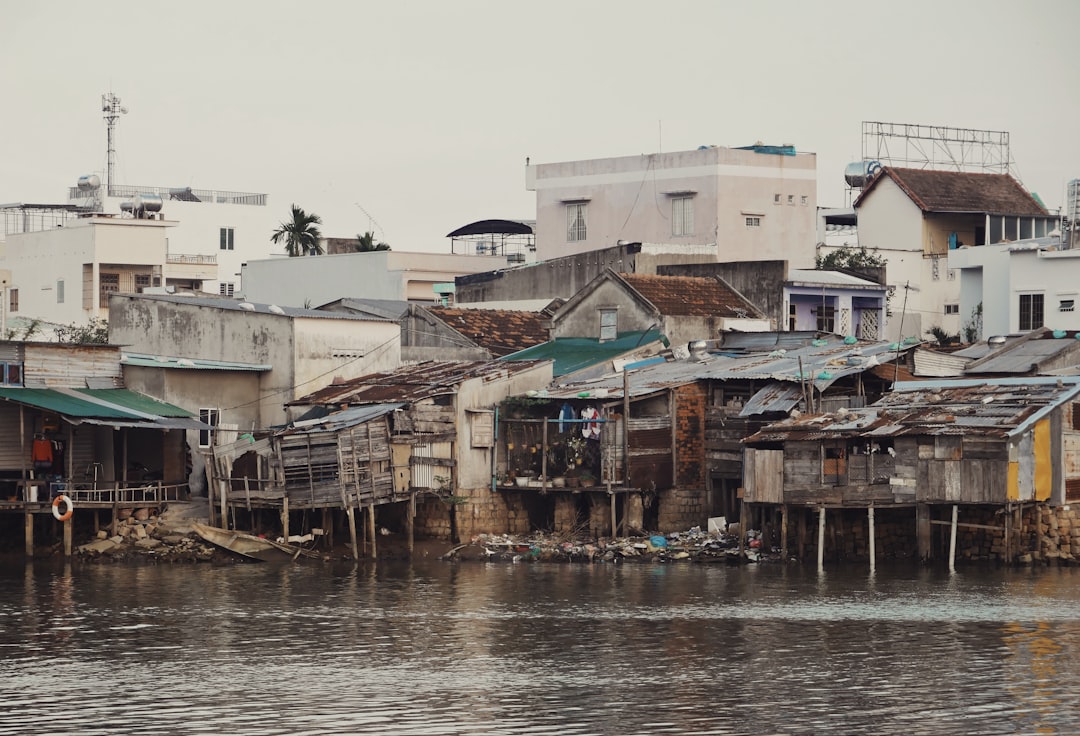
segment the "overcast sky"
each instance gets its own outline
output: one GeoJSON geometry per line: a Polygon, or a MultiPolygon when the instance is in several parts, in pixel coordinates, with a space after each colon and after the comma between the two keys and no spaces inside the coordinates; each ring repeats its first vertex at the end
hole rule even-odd
{"type": "Polygon", "coordinates": [[[154,2],[0,0],[0,202],[62,202],[80,175],[106,170],[106,132],[100,96],[111,90],[130,111],[117,122],[117,183],[265,192],[283,220],[293,202],[324,217],[324,235],[348,238],[371,228],[397,250],[446,251],[446,233],[475,219],[535,217],[535,195],[525,190],[524,164],[691,149],[704,145],[790,144],[817,155],[819,205],[844,205],[843,166],[861,157],[861,121],[884,121],[1009,131],[1017,175],[1052,208],[1063,204],[1065,183],[1080,175],[1080,1],[1056,0],[764,2],[596,1],[284,2],[241,0],[154,2]]]}

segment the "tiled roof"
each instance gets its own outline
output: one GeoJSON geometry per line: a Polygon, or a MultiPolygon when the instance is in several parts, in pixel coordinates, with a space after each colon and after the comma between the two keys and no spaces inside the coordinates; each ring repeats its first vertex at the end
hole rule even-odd
{"type": "Polygon", "coordinates": [[[923,212],[973,212],[1012,215],[1048,215],[1046,209],[1012,177],[1006,174],[977,173],[919,169],[884,167],[854,203],[856,209],[878,183],[887,177],[893,180],[923,212]]]}
{"type": "Polygon", "coordinates": [[[641,274],[619,274],[627,283],[658,309],[661,314],[673,316],[709,316],[735,318],[740,317],[762,317],[760,310],[719,279],[703,277],[662,276],[641,274]]]}
{"type": "Polygon", "coordinates": [[[480,346],[489,350],[493,356],[500,357],[548,341],[548,332],[546,326],[548,318],[537,312],[506,310],[468,309],[441,307],[429,307],[429,311],[448,325],[480,346]]]}

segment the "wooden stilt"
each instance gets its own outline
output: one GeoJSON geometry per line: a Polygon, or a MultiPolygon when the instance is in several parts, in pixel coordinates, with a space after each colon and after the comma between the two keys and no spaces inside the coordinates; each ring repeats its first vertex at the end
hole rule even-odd
{"type": "Polygon", "coordinates": [[[1042,523],[1042,512],[1043,508],[1042,504],[1037,504],[1036,509],[1034,535],[1034,547],[1033,551],[1037,560],[1041,559],[1042,545],[1041,541],[1042,537],[1041,527],[1042,523]]]}
{"type": "Polygon", "coordinates": [[[781,553],[785,560],[788,558],[788,534],[789,508],[787,504],[783,504],[781,507],[781,553]]]}
{"type": "Polygon", "coordinates": [[[739,543],[739,552],[741,556],[745,552],[747,533],[748,529],[749,511],[748,505],[744,500],[740,505],[740,515],[739,530],[740,534],[739,543]]]}
{"type": "Polygon", "coordinates": [[[617,538],[617,525],[616,502],[616,497],[614,493],[609,494],[610,502],[611,526],[611,534],[612,538],[617,538]]]}
{"type": "Polygon", "coordinates": [[[1005,509],[1004,520],[1004,560],[1007,565],[1011,560],[1011,551],[1010,547],[1011,539],[1011,510],[1007,504],[1005,509]]]}
{"type": "Polygon", "coordinates": [[[950,530],[949,557],[949,568],[950,572],[955,572],[955,561],[958,515],[958,504],[952,505],[952,512],[950,530]]]}
{"type": "Polygon", "coordinates": [[[221,479],[219,482],[220,508],[220,517],[222,522],[223,528],[227,528],[229,521],[228,510],[227,506],[228,500],[228,479],[221,479]]]}
{"type": "Polygon", "coordinates": [[[800,561],[805,560],[806,543],[807,533],[807,513],[805,508],[799,508],[796,523],[796,534],[797,556],[800,561]]]}
{"type": "Polygon", "coordinates": [[[406,518],[407,528],[407,543],[410,557],[414,549],[415,531],[415,516],[416,512],[415,501],[415,494],[411,494],[408,503],[406,518]]]}
{"type": "Polygon", "coordinates": [[[817,556],[818,570],[823,572],[824,562],[825,534],[826,526],[826,510],[823,506],[819,508],[818,531],[818,543],[817,556]]]}
{"type": "Polygon", "coordinates": [[[354,561],[359,560],[359,554],[356,523],[355,516],[355,511],[350,501],[346,507],[346,512],[348,520],[353,556],[354,561]]]}
{"type": "Polygon", "coordinates": [[[63,522],[62,521],[63,531],[63,541],[64,557],[71,557],[73,550],[73,514],[72,517],[63,522]]]}
{"type": "Polygon", "coordinates": [[[925,503],[916,503],[916,527],[917,553],[921,562],[926,562],[930,560],[932,556],[931,541],[931,521],[930,506],[925,503]]]}
{"type": "Polygon", "coordinates": [[[875,510],[872,504],[868,508],[868,528],[869,533],[868,542],[869,564],[871,573],[875,572],[876,564],[876,552],[875,529],[875,510]]]}
{"type": "Polygon", "coordinates": [[[32,513],[26,512],[24,515],[25,539],[25,553],[28,558],[32,558],[34,553],[34,518],[32,513]]]}
{"type": "Polygon", "coordinates": [[[369,512],[368,516],[369,522],[368,526],[371,546],[371,559],[377,559],[377,553],[375,513],[375,505],[373,501],[369,508],[369,512]]]}
{"type": "Polygon", "coordinates": [[[288,496],[284,496],[282,500],[281,523],[283,531],[283,537],[287,544],[290,535],[289,524],[289,500],[288,496]]]}

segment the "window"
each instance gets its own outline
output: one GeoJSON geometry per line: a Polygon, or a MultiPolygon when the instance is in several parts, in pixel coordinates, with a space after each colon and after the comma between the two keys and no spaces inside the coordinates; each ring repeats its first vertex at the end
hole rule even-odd
{"type": "Polygon", "coordinates": [[[134,278],[135,286],[139,289],[140,293],[142,289],[150,287],[151,283],[151,274],[136,274],[134,278]]]}
{"type": "Polygon", "coordinates": [[[1075,305],[1075,300],[1070,298],[1071,299],[1064,299],[1060,300],[1059,305],[1059,312],[1073,312],[1075,305]]]}
{"type": "Polygon", "coordinates": [[[23,385],[23,365],[20,363],[0,363],[0,381],[5,385],[10,385],[19,386],[23,385]]]}
{"type": "Polygon", "coordinates": [[[9,312],[14,313],[19,311],[19,299],[18,288],[11,288],[9,291],[9,312]]]}
{"type": "Polygon", "coordinates": [[[1019,330],[1034,330],[1044,325],[1044,294],[1019,294],[1019,330]]]}
{"type": "Polygon", "coordinates": [[[671,199],[672,213],[672,236],[676,237],[693,235],[694,231],[694,221],[693,198],[688,196],[682,197],[675,197],[671,199]]]}
{"type": "Polygon", "coordinates": [[[787,197],[787,201],[788,205],[793,206],[794,206],[795,202],[795,196],[790,194],[787,197]]]}
{"type": "Polygon", "coordinates": [[[600,333],[599,337],[600,341],[613,340],[617,338],[617,309],[600,309],[600,333]]]}
{"type": "Polygon", "coordinates": [[[578,242],[586,240],[587,236],[587,224],[586,215],[587,203],[581,202],[567,204],[567,221],[568,225],[567,236],[567,242],[578,242]]]}
{"type": "Polygon", "coordinates": [[[109,294],[119,292],[119,273],[100,273],[99,300],[99,307],[106,308],[108,307],[109,294]]]}
{"type": "Polygon", "coordinates": [[[801,198],[801,205],[803,206],[807,206],[808,204],[808,196],[806,195],[802,195],[801,198]]]}
{"type": "Polygon", "coordinates": [[[782,196],[780,193],[776,193],[775,195],[774,193],[774,205],[780,205],[782,200],[782,196]]]}
{"type": "Polygon", "coordinates": [[[790,303],[788,311],[788,327],[789,331],[795,331],[797,323],[797,305],[794,303],[790,303]]]}
{"type": "Polygon", "coordinates": [[[234,250],[234,228],[220,228],[220,250],[234,250]]]}
{"type": "Polygon", "coordinates": [[[232,297],[234,296],[234,283],[230,282],[219,282],[219,293],[221,296],[232,297]]]}
{"type": "Polygon", "coordinates": [[[60,279],[56,283],[56,288],[57,304],[63,304],[65,299],[65,284],[64,280],[60,279]]]}
{"type": "Polygon", "coordinates": [[[761,216],[746,216],[745,219],[745,224],[747,228],[756,227],[761,227],[761,216]]]}
{"type": "Polygon", "coordinates": [[[831,333],[835,331],[835,307],[822,305],[816,308],[817,326],[817,330],[821,332],[827,332],[831,333]]]}
{"type": "Polygon", "coordinates": [[[959,304],[944,304],[944,315],[959,315],[959,304]]]}
{"type": "Polygon", "coordinates": [[[211,447],[213,443],[213,433],[220,420],[220,410],[215,408],[200,408],[199,413],[199,420],[205,424],[210,425],[211,429],[204,429],[199,431],[199,447],[204,448],[211,447]]]}

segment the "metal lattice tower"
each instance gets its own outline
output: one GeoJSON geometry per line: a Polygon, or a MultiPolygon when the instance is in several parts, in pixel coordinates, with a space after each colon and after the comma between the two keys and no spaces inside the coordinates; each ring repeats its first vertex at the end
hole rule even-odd
{"type": "Polygon", "coordinates": [[[875,161],[887,166],[930,169],[941,169],[979,173],[1013,173],[1009,132],[914,124],[907,124],[863,121],[862,126],[862,157],[864,162],[875,161]]]}

